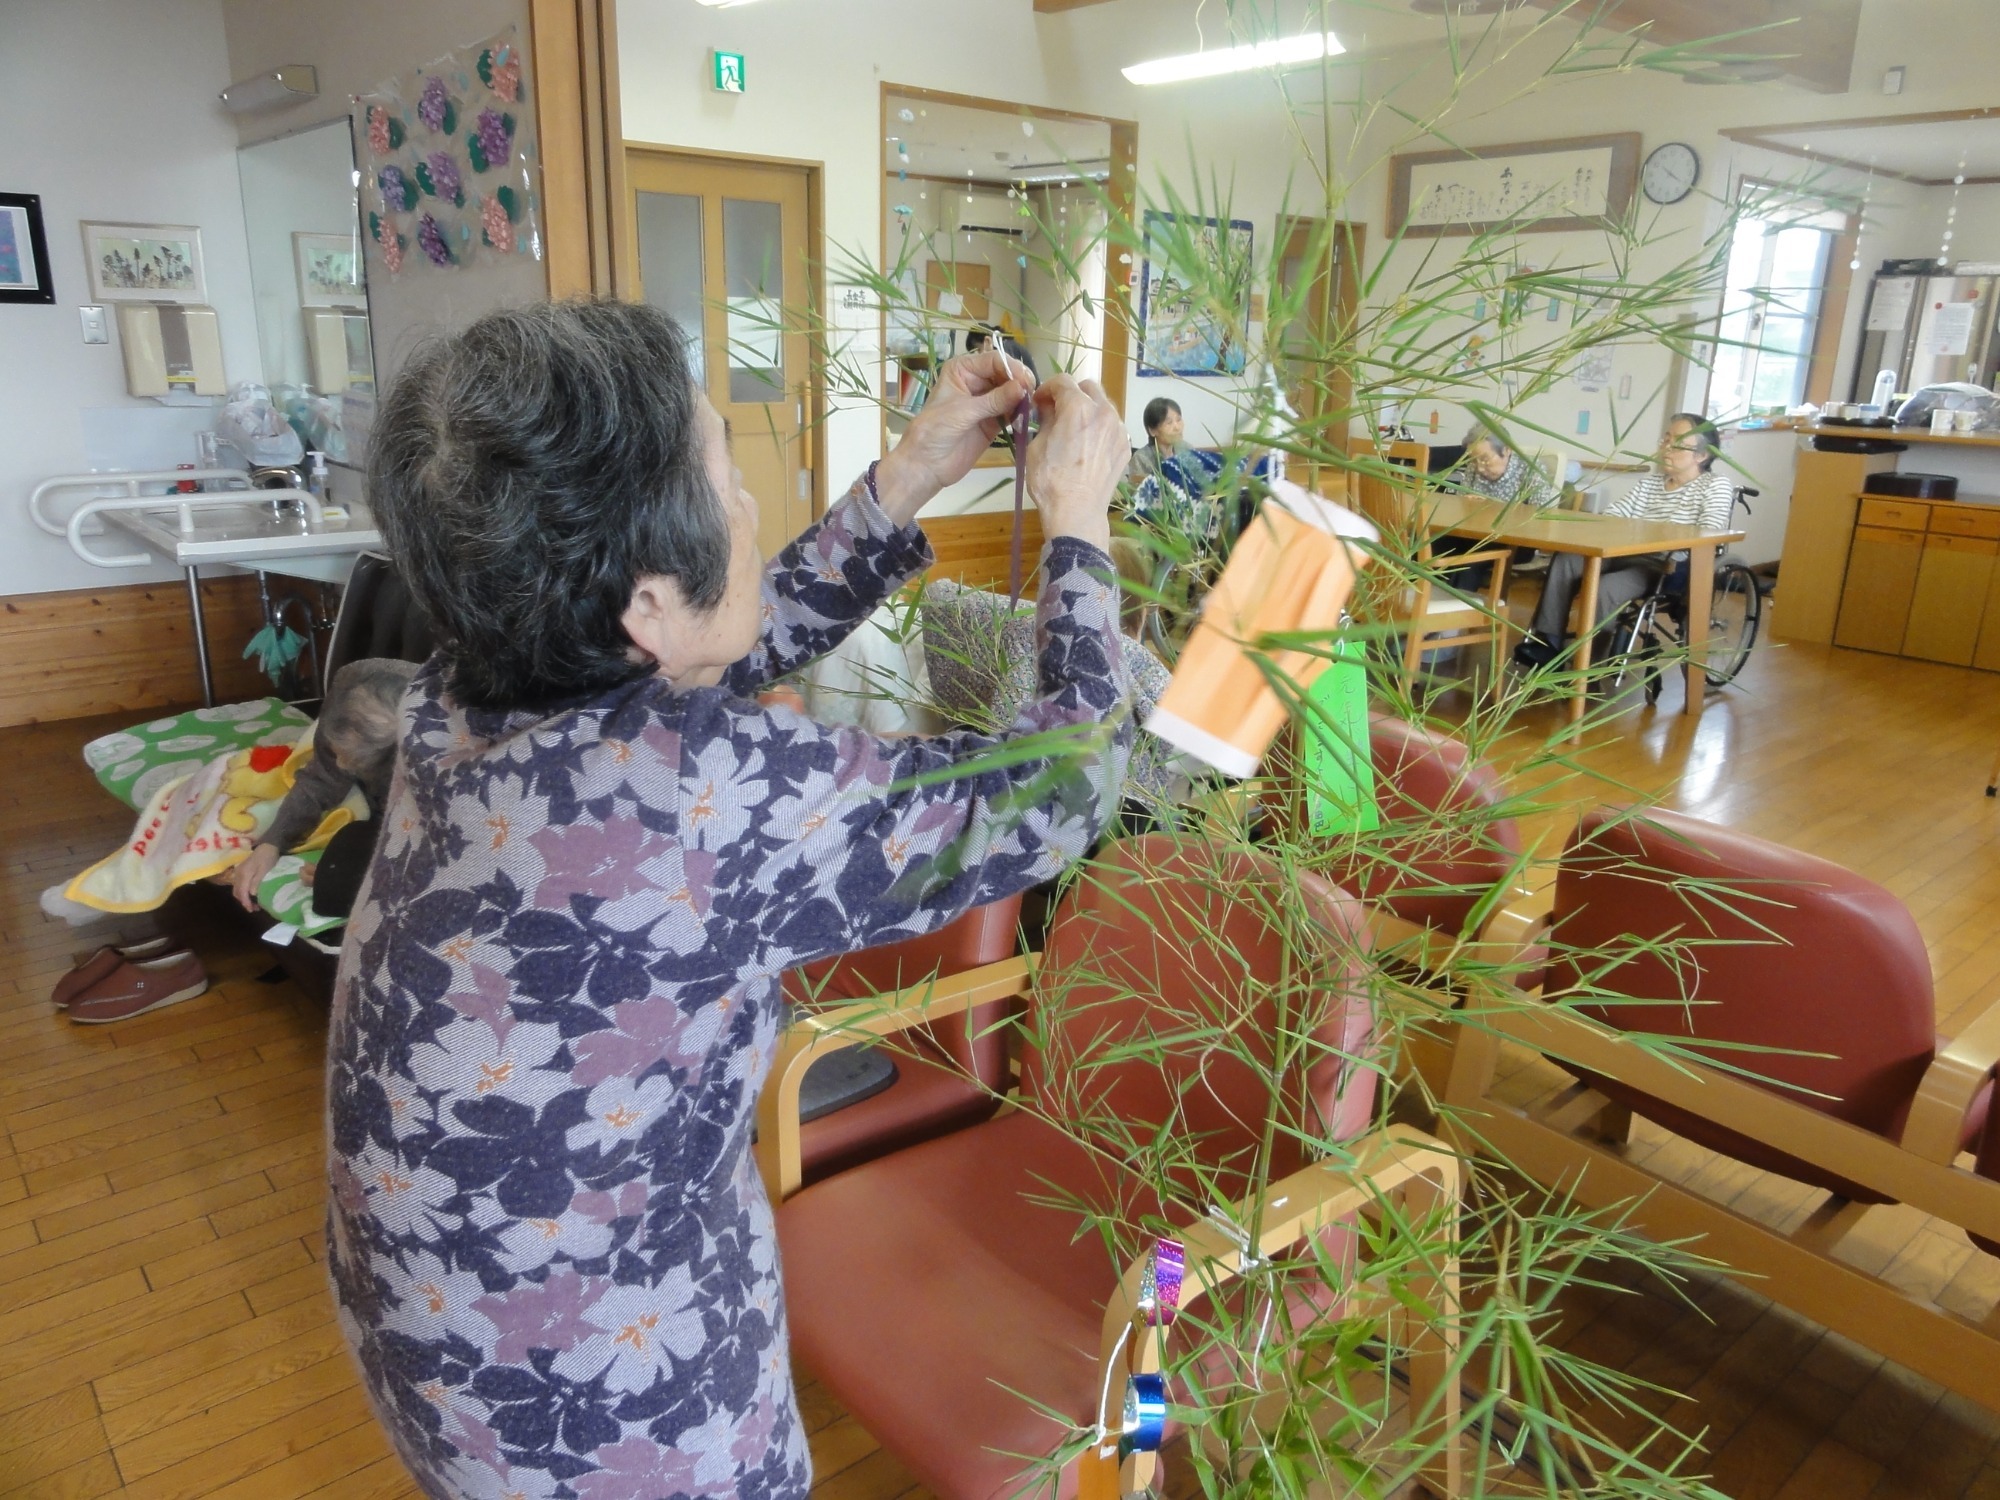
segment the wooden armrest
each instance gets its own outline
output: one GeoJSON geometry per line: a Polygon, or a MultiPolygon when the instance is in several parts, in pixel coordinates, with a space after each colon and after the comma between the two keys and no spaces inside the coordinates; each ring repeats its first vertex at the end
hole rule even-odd
{"type": "MultiPolygon", "coordinates": [[[[1312,1165],[1268,1186],[1234,1208],[1233,1222],[1249,1240],[1247,1244],[1211,1217],[1177,1230],[1186,1255],[1180,1307],[1211,1295],[1261,1260],[1425,1178],[1424,1194],[1456,1210],[1462,1173],[1458,1154],[1440,1140],[1406,1126],[1377,1130],[1353,1142],[1354,1163],[1345,1170],[1331,1161],[1312,1165]]],[[[1125,1374],[1158,1372],[1163,1340],[1152,1335],[1140,1316],[1139,1297],[1151,1252],[1129,1264],[1107,1305],[1101,1329],[1100,1377],[1106,1392],[1106,1418],[1114,1427],[1110,1441],[1092,1444],[1079,1459],[1079,1500],[1109,1500],[1145,1488],[1154,1475],[1155,1455],[1132,1454],[1133,1473],[1123,1477],[1114,1434],[1125,1374]]],[[[1456,1296],[1455,1251],[1439,1278],[1446,1296],[1456,1296]]]]}
{"type": "Polygon", "coordinates": [[[882,1036],[890,1035],[1028,990],[1037,956],[1020,956],[900,989],[794,1021],[779,1038],[773,1065],[758,1105],[758,1162],[773,1204],[783,1201],[803,1185],[798,1093],[806,1071],[815,1058],[882,1036]]]}
{"type": "Polygon", "coordinates": [[[1903,1148],[1934,1162],[1949,1163],[1957,1156],[1965,1116],[1983,1083],[2000,1063],[2000,1000],[1996,1000],[1965,1029],[1942,1048],[1922,1077],[1909,1111],[1901,1141],[1903,1148]]]}
{"type": "Polygon", "coordinates": [[[1492,908],[1479,927],[1475,943],[1475,956],[1497,968],[1518,968],[1525,963],[1528,953],[1545,939],[1552,922],[1555,893],[1553,880],[1537,889],[1518,874],[1512,885],[1492,908]]]}

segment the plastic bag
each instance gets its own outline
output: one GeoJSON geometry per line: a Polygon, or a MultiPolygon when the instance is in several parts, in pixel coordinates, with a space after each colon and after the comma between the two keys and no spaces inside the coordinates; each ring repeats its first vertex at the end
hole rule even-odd
{"type": "Polygon", "coordinates": [[[219,442],[236,450],[250,467],[285,467],[295,465],[302,459],[305,449],[300,437],[273,402],[267,387],[246,381],[233,387],[214,428],[219,442]]]}
{"type": "Polygon", "coordinates": [[[1982,431],[2000,427],[2000,398],[1982,386],[1960,382],[1943,382],[1922,387],[1912,394],[1895,413],[1896,426],[1927,426],[1933,412],[1939,410],[1970,410],[1978,413],[1977,426],[1982,431]]]}

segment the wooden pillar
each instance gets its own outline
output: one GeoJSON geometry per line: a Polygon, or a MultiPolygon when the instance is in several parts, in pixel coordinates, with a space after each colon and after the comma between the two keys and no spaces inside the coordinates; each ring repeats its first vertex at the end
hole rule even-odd
{"type": "Polygon", "coordinates": [[[535,73],[539,81],[538,116],[542,157],[542,191],[549,289],[552,298],[591,294],[627,296],[631,280],[623,251],[626,208],[616,42],[616,0],[531,0],[535,73]]]}

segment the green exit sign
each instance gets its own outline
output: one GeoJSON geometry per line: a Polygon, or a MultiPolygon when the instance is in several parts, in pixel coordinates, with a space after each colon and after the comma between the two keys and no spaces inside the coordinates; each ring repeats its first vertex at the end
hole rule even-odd
{"type": "Polygon", "coordinates": [[[741,94],[746,92],[746,72],[744,55],[717,50],[712,52],[713,90],[726,93],[741,94]]]}

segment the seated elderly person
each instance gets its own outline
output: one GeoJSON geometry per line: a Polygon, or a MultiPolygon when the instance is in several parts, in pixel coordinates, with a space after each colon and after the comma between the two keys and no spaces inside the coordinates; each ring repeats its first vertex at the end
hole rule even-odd
{"type": "MultiPolygon", "coordinates": [[[[1659,451],[1659,469],[1647,473],[1629,492],[1606,507],[1605,514],[1695,526],[1715,532],[1727,528],[1734,502],[1734,484],[1728,475],[1713,472],[1722,445],[1715,425],[1697,414],[1681,413],[1670,417],[1659,451]]],[[[1585,568],[1584,557],[1560,551],[1553,558],[1530,629],[1513,654],[1516,664],[1526,670],[1548,664],[1566,648],[1568,619],[1585,568]]],[[[1646,593],[1660,576],[1687,556],[1685,551],[1603,559],[1592,630],[1599,627],[1626,604],[1646,593]]]]}
{"type": "MultiPolygon", "coordinates": [[[[1555,504],[1560,494],[1543,470],[1514,449],[1506,440],[1483,426],[1476,426],[1466,435],[1464,456],[1453,477],[1464,495],[1503,503],[1542,508],[1555,504]]],[[[1432,556],[1442,564],[1457,555],[1488,548],[1491,544],[1480,538],[1445,535],[1433,539],[1432,556]]],[[[1491,562],[1452,569],[1444,575],[1452,585],[1468,593],[1485,589],[1491,576],[1491,562]]]]}
{"type": "Polygon", "coordinates": [[[899,444],[768,566],[756,548],[758,511],[677,326],[648,305],[579,301],[500,310],[413,353],[381,406],[370,449],[369,492],[390,552],[441,643],[404,700],[400,757],[370,878],[348,927],[328,1044],[329,1274],[372,1404],[426,1495],[497,1496],[533,1476],[651,1476],[632,1495],[806,1497],[811,1463],[793,1384],[771,1209],[750,1151],[751,1126],[785,1012],[779,976],[810,959],[930,932],[967,910],[1051,879],[1085,851],[1113,813],[1132,734],[1107,508],[1129,453],[1121,416],[1095,384],[1057,375],[1031,391],[1041,418],[1025,464],[1043,527],[1035,692],[1001,730],[885,739],[755,700],[759,690],[826,651],[932,560],[917,509],[971,469],[1032,383],[997,351],[950,361],[899,444]],[[511,1393],[558,1391],[563,1420],[522,1419],[511,1393]]]}
{"type": "MultiPolygon", "coordinates": [[[[1011,613],[1006,595],[940,578],[925,585],[921,605],[925,668],[934,709],[952,720],[978,729],[1009,724],[1035,692],[1034,617],[1025,611],[1011,613]]],[[[1151,581],[1150,551],[1129,537],[1111,543],[1111,555],[1124,588],[1119,645],[1133,684],[1136,717],[1142,722],[1169,685],[1170,672],[1139,639],[1150,606],[1140,592],[1151,581]]],[[[1169,745],[1142,729],[1135,742],[1125,785],[1127,821],[1149,823],[1160,819],[1188,794],[1190,763],[1169,745]]]]}
{"type": "Polygon", "coordinates": [[[256,892],[283,853],[306,838],[358,786],[370,809],[370,819],[341,828],[317,867],[307,865],[300,877],[309,886],[325,878],[314,903],[324,916],[343,915],[348,909],[380,828],[379,813],[387,803],[400,729],[400,703],[416,670],[414,663],[372,657],[348,663],[333,675],[319,718],[313,759],[301,770],[267,830],[231,877],[235,896],[246,911],[256,911],[256,892]]]}

